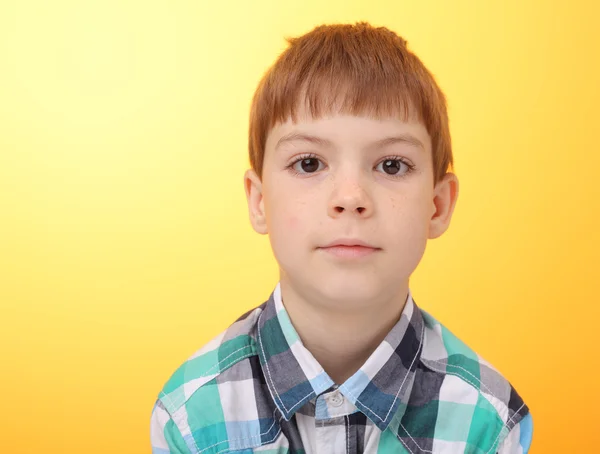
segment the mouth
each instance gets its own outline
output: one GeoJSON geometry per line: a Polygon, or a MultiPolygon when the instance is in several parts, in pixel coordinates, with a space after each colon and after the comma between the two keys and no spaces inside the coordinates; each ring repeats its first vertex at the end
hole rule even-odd
{"type": "Polygon", "coordinates": [[[331,256],[343,259],[358,259],[372,256],[373,255],[382,249],[370,246],[355,245],[333,244],[335,245],[317,248],[318,250],[322,251],[331,256]]]}

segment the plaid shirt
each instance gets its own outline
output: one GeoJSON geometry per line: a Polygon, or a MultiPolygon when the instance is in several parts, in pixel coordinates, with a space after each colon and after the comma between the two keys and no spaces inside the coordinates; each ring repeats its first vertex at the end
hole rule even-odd
{"type": "Polygon", "coordinates": [[[170,378],[159,395],[151,415],[151,442],[154,454],[189,453],[199,454],[250,453],[289,454],[428,453],[527,453],[532,437],[532,419],[528,409],[511,385],[492,367],[426,312],[416,307],[410,291],[401,318],[361,368],[340,386],[336,385],[300,340],[283,305],[278,284],[268,301],[245,314],[186,361],[170,378]]]}

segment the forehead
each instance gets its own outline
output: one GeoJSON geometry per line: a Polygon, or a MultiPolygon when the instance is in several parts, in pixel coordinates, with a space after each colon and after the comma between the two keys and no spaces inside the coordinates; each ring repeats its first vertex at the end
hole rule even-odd
{"type": "Polygon", "coordinates": [[[343,147],[347,146],[358,147],[365,147],[375,143],[402,143],[419,147],[425,151],[431,151],[431,139],[425,126],[416,115],[409,115],[406,119],[399,116],[370,116],[366,114],[354,114],[338,112],[329,112],[317,117],[311,115],[303,109],[298,111],[295,118],[289,117],[283,122],[277,122],[269,132],[266,143],[266,152],[276,149],[284,143],[289,143],[295,140],[301,140],[307,136],[315,138],[315,142],[322,145],[326,144],[343,147]]]}

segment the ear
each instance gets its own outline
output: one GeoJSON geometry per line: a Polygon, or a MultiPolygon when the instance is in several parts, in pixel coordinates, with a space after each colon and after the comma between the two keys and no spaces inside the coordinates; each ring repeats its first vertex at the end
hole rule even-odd
{"type": "Polygon", "coordinates": [[[248,206],[250,221],[254,229],[258,234],[268,234],[264,205],[262,185],[260,178],[253,169],[249,169],[245,172],[244,179],[244,183],[248,206]]]}
{"type": "Polygon", "coordinates": [[[436,185],[434,189],[433,210],[429,228],[429,239],[434,239],[442,235],[448,229],[458,196],[459,185],[457,176],[452,173],[446,173],[442,179],[436,185]]]}

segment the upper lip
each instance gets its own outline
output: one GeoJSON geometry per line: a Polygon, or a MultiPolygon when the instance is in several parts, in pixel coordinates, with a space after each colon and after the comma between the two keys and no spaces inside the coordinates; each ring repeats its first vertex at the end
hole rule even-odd
{"type": "Polygon", "coordinates": [[[359,239],[349,238],[345,238],[341,239],[337,239],[320,247],[325,248],[339,246],[358,246],[371,248],[375,249],[379,249],[379,248],[359,239]]]}

